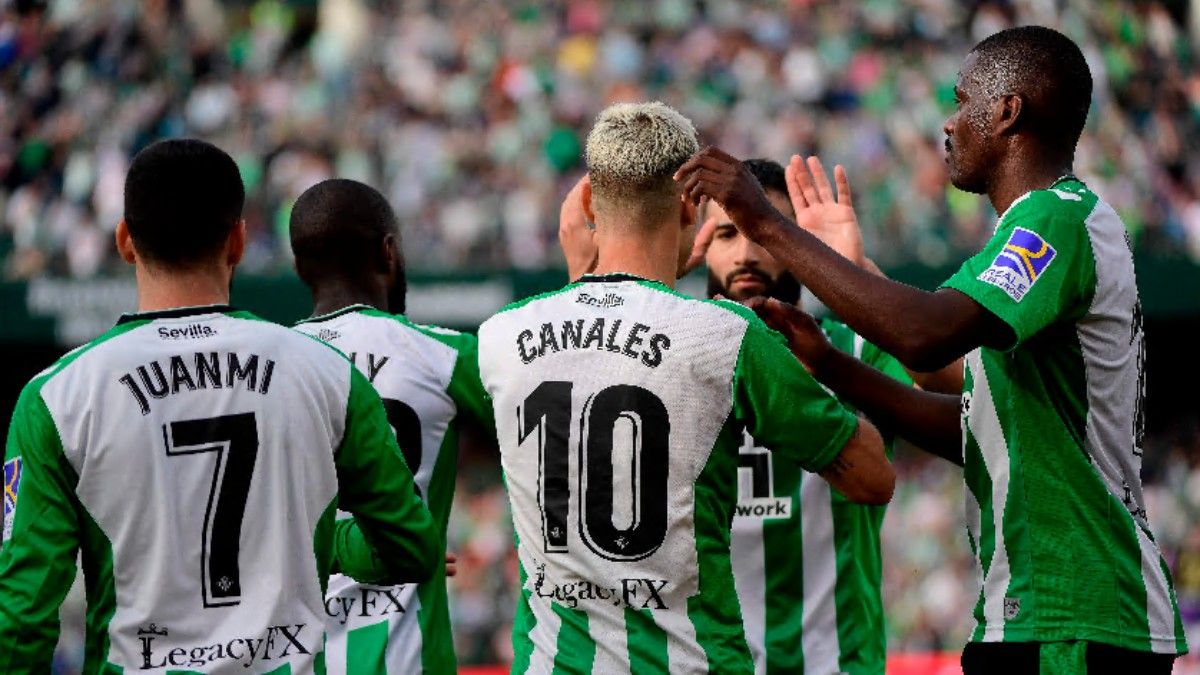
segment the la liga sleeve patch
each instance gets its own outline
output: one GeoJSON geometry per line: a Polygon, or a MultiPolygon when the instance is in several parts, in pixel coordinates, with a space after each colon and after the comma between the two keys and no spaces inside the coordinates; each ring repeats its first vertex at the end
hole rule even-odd
{"type": "Polygon", "coordinates": [[[1056,250],[1038,234],[1016,226],[1003,248],[988,268],[978,276],[979,280],[998,287],[1004,291],[1016,302],[1020,302],[1044,272],[1056,256],[1056,250]]]}
{"type": "Polygon", "coordinates": [[[19,484],[21,478],[22,460],[19,456],[3,464],[3,531],[0,541],[8,541],[12,534],[12,526],[17,504],[19,484]]]}

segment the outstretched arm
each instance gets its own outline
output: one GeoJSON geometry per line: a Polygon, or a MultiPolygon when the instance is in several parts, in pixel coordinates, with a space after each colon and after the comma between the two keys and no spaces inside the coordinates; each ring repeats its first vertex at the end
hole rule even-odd
{"type": "Polygon", "coordinates": [[[910,387],[865,364],[860,360],[833,347],[813,319],[795,307],[774,299],[758,297],[746,302],[766,323],[784,335],[792,352],[807,366],[815,379],[829,388],[841,399],[853,405],[882,428],[903,437],[922,449],[962,466],[961,433],[959,413],[961,397],[924,391],[910,387]]]}
{"type": "MultiPolygon", "coordinates": [[[[680,168],[675,178],[683,182],[685,194],[694,201],[706,196],[721,204],[741,231],[772,253],[786,268],[855,331],[916,371],[938,370],[978,346],[1005,346],[1012,343],[1013,335],[1007,325],[964,294],[947,288],[930,293],[872,274],[839,254],[811,233],[796,226],[770,204],[754,176],[738,160],[715,148],[701,150],[680,168]]],[[[822,169],[812,188],[805,191],[806,199],[837,201],[822,169]]]]}

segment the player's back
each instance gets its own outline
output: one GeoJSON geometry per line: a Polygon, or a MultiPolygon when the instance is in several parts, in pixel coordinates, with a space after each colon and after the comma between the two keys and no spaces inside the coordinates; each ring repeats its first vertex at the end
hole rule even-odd
{"type": "MultiPolygon", "coordinates": [[[[389,314],[364,305],[355,305],[299,323],[295,328],[339,348],[366,375],[380,395],[418,488],[430,508],[443,540],[454,492],[459,415],[474,417],[485,408],[477,367],[476,343],[474,336],[412,323],[402,316],[389,314]]],[[[444,567],[440,565],[433,578],[421,585],[380,586],[360,583],[342,574],[330,579],[326,609],[328,617],[328,673],[363,672],[452,672],[456,666],[448,613],[444,567]],[[386,635],[386,639],[366,639],[371,635],[386,635]]]]}
{"type": "Polygon", "coordinates": [[[854,429],[854,419],[815,386],[785,349],[751,313],[732,303],[691,300],[661,284],[623,275],[596,276],[510,308],[485,322],[480,331],[480,367],[484,385],[493,397],[502,461],[514,517],[523,584],[514,631],[514,672],[549,672],[557,666],[576,672],[752,672],[730,567],[729,546],[742,422],[748,422],[780,439],[761,420],[789,407],[780,420],[797,437],[805,432],[792,423],[811,419],[812,447],[801,451],[791,442],[782,454],[817,469],[833,458],[854,429]],[[778,356],[779,374],[766,373],[761,360],[778,356]]]}
{"type": "MultiPolygon", "coordinates": [[[[352,366],[331,349],[303,335],[223,306],[134,315],[36,378],[23,396],[40,396],[45,415],[60,439],[64,473],[80,507],[79,533],[88,588],[88,670],[110,664],[127,670],[262,673],[288,664],[293,672],[312,672],[323,646],[323,580],[330,567],[333,516],[339,484],[333,458],[346,424],[352,366]]],[[[34,476],[27,460],[17,515],[35,481],[52,480],[53,476],[34,476]]],[[[37,545],[34,536],[10,545],[37,545]]]]}

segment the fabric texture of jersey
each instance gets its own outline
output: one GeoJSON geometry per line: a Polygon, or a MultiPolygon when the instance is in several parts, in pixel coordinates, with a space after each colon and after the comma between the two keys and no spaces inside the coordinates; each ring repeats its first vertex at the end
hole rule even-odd
{"type": "MultiPolygon", "coordinates": [[[[745,431],[739,461],[738,501],[732,532],[733,569],[747,637],[758,675],[769,673],[883,675],[886,663],[886,640],[882,595],[882,560],[880,534],[886,506],[853,504],[817,475],[811,474],[788,462],[776,462],[771,448],[761,446],[745,431]]],[[[901,364],[840,322],[825,318],[821,325],[834,347],[907,384],[913,383],[901,364]]]]}
{"type": "MultiPolygon", "coordinates": [[[[443,543],[455,486],[459,425],[466,418],[491,431],[493,414],[478,375],[477,342],[473,336],[435,327],[414,324],[401,315],[388,314],[366,306],[358,305],[300,323],[295,328],[337,347],[365,374],[379,393],[419,491],[430,508],[443,543]]],[[[327,618],[326,658],[328,674],[407,673],[453,673],[457,669],[448,610],[444,558],[432,579],[424,583],[384,587],[359,583],[344,574],[331,577],[325,603],[327,618]]]]}
{"type": "Polygon", "coordinates": [[[514,672],[643,673],[751,673],[754,667],[743,631],[730,562],[730,527],[736,502],[738,451],[744,426],[773,447],[781,459],[818,471],[835,458],[857,427],[856,417],[813,381],[788,350],[782,338],[736,302],[690,300],[664,285],[624,275],[593,277],[507,308],[480,328],[480,370],[485,387],[493,399],[502,463],[516,530],[522,588],[514,625],[514,672]]]}
{"type": "Polygon", "coordinates": [[[1168,570],[1147,525],[1140,477],[1144,405],[1144,348],[1141,308],[1126,231],[1117,213],[1080,182],[1068,176],[1046,190],[1030,192],[1013,203],[999,221],[991,242],[944,284],[968,295],[1010,326],[1014,339],[1006,350],[980,348],[967,356],[962,412],[969,533],[984,581],[975,613],[974,641],[1095,641],[1135,650],[1182,654],[1186,645],[1168,570]]]}
{"type": "Polygon", "coordinates": [[[81,551],[88,600],[85,672],[184,672],[207,673],[323,672],[324,586],[329,570],[340,565],[357,566],[381,558],[432,566],[435,539],[432,518],[415,493],[377,395],[344,357],[309,337],[228,308],[209,307],[133,315],[96,340],[68,354],[25,386],[12,419],[5,461],[22,467],[12,509],[5,509],[5,540],[0,551],[0,672],[48,672],[58,632],[58,609],[76,573],[76,551],[81,551]],[[344,528],[333,517],[339,502],[359,519],[344,528]]]}

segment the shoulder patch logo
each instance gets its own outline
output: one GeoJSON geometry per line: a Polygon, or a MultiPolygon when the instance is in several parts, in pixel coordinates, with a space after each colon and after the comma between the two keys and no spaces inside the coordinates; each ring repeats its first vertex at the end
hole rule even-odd
{"type": "Polygon", "coordinates": [[[3,532],[0,541],[6,541],[11,538],[13,518],[16,510],[19,486],[22,470],[22,457],[17,457],[3,464],[3,532]]]}
{"type": "Polygon", "coordinates": [[[1015,301],[1019,302],[1043,273],[1056,256],[1056,250],[1038,234],[1020,227],[1015,227],[1008,241],[992,263],[977,279],[996,286],[1005,291],[1015,301]]]}

